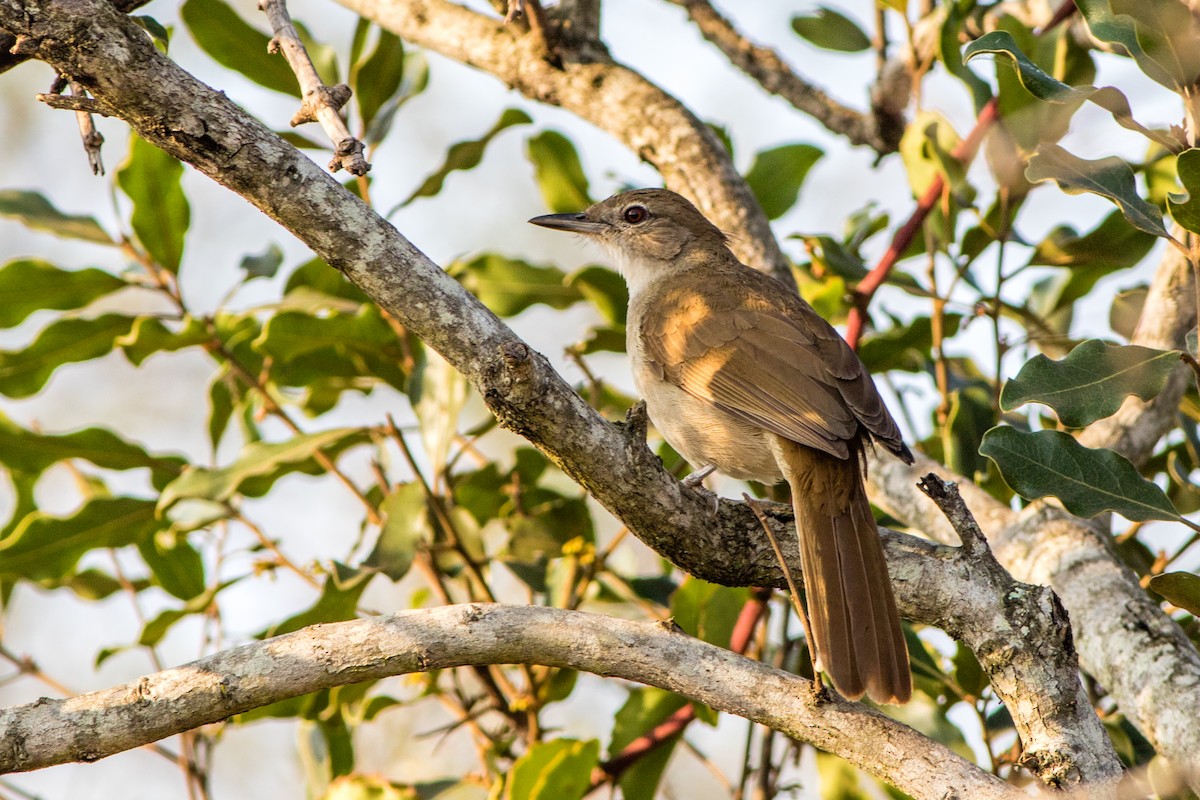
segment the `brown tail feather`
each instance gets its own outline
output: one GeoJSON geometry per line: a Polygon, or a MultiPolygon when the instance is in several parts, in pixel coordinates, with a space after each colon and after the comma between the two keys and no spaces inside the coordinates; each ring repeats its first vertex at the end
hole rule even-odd
{"type": "Polygon", "coordinates": [[[816,659],[842,695],[854,700],[865,694],[878,703],[896,704],[907,702],[911,695],[911,677],[907,649],[895,604],[883,552],[865,491],[859,452],[846,461],[789,441],[781,446],[788,470],[784,470],[791,488],[816,659]]]}

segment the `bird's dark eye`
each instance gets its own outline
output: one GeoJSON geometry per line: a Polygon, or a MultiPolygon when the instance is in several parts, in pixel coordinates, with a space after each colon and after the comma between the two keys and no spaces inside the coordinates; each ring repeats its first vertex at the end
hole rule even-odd
{"type": "Polygon", "coordinates": [[[625,210],[623,216],[625,221],[631,224],[637,224],[646,220],[649,216],[647,209],[639,205],[634,205],[625,210]]]}

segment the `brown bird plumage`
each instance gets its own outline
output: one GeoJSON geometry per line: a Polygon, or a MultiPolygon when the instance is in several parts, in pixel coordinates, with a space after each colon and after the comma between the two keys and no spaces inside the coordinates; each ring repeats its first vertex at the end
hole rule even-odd
{"type": "Polygon", "coordinates": [[[905,703],[912,693],[908,656],[874,519],[865,493],[862,450],[873,439],[907,462],[913,459],[870,376],[852,349],[807,303],[773,279],[741,264],[727,248],[724,235],[685,199],[667,190],[639,190],[616,195],[579,214],[551,215],[530,220],[539,225],[585,234],[607,248],[630,287],[627,343],[637,385],[657,429],[695,467],[712,465],[733,477],[772,483],[785,478],[791,487],[816,658],[841,693],[855,699],[865,694],[882,703],[905,703]]]}

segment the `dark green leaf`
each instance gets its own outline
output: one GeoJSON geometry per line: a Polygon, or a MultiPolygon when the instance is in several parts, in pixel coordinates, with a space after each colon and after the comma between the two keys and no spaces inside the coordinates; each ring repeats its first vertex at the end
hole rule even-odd
{"type": "Polygon", "coordinates": [[[14,327],[36,310],[71,310],[83,308],[96,299],[127,286],[123,280],[102,270],[93,268],[69,271],[40,260],[18,259],[5,264],[0,271],[0,328],[14,327]]]}
{"type": "Polygon", "coordinates": [[[532,305],[541,303],[560,310],[584,299],[581,291],[567,283],[565,274],[555,267],[533,265],[521,260],[509,258],[493,253],[486,253],[467,262],[455,262],[446,269],[496,314],[506,317],[514,316],[532,305]]]}
{"type": "Polygon", "coordinates": [[[116,345],[121,347],[126,357],[134,366],[139,366],[153,354],[161,352],[173,352],[178,350],[211,342],[213,337],[205,324],[201,320],[188,316],[176,330],[169,328],[156,317],[144,316],[136,318],[130,331],[116,340],[116,345]]]}
{"type": "MultiPolygon", "coordinates": [[[[928,317],[916,317],[909,325],[898,324],[883,332],[870,335],[860,345],[859,354],[864,364],[875,374],[891,370],[898,370],[921,373],[929,362],[933,343],[932,320],[928,317]]],[[[963,318],[956,314],[946,314],[943,320],[943,337],[955,336],[963,318]]]]}
{"type": "Polygon", "coordinates": [[[130,19],[149,34],[158,50],[164,54],[168,52],[170,36],[170,31],[155,18],[147,15],[131,15],[130,19]]]}
{"type": "Polygon", "coordinates": [[[1169,77],[1171,83],[1165,84],[1182,93],[1192,92],[1200,71],[1200,26],[1188,5],[1180,1],[1147,3],[1142,0],[1110,0],[1112,11],[1127,20],[1133,21],[1137,42],[1142,55],[1133,54],[1140,66],[1149,76],[1157,68],[1161,68],[1169,77]],[[1153,66],[1148,70],[1145,61],[1153,61],[1153,66]]]}
{"type": "Polygon", "coordinates": [[[273,243],[262,253],[258,255],[248,255],[243,257],[239,267],[246,273],[247,279],[259,277],[273,277],[282,263],[283,253],[279,246],[273,243]]]}
{"type": "Polygon", "coordinates": [[[592,204],[588,191],[588,183],[575,148],[569,139],[562,134],[551,130],[542,133],[527,140],[527,154],[534,166],[535,178],[548,208],[556,214],[582,210],[592,204]]]}
{"type": "MultiPolygon", "coordinates": [[[[956,2],[940,7],[946,10],[945,20],[940,29],[937,42],[939,59],[948,72],[963,82],[971,93],[976,114],[988,103],[992,96],[991,86],[965,65],[959,53],[961,45],[961,37],[965,32],[969,11],[956,2]]],[[[906,6],[906,0],[897,0],[897,5],[906,6]]],[[[885,0],[881,0],[886,5],[890,4],[885,0]]],[[[902,7],[901,13],[906,14],[902,7]]]]}
{"type": "Polygon", "coordinates": [[[1042,355],[1035,356],[1023,366],[1016,377],[1004,385],[1000,400],[1002,410],[1009,411],[1032,401],[1052,406],[1065,426],[1080,427],[1116,413],[1126,397],[1133,394],[1146,401],[1157,395],[1174,369],[1179,365],[1179,353],[1136,346],[1111,345],[1099,340],[1090,340],[1077,346],[1062,361],[1053,361],[1042,355]]]}
{"type": "Polygon", "coordinates": [[[815,268],[819,267],[826,273],[831,273],[846,282],[855,283],[867,276],[869,270],[861,257],[832,236],[797,233],[789,237],[802,240],[815,268]]]}
{"type": "Polygon", "coordinates": [[[140,554],[150,569],[156,583],[169,594],[186,601],[201,595],[205,590],[205,570],[201,555],[187,540],[186,536],[161,534],[141,540],[138,544],[140,554]]]}
{"type": "Polygon", "coordinates": [[[209,439],[212,450],[216,451],[224,434],[233,411],[234,403],[232,384],[235,380],[226,370],[215,376],[209,387],[209,412],[208,425],[209,439]]]}
{"type": "Polygon", "coordinates": [[[10,535],[0,542],[0,574],[23,577],[32,580],[54,580],[63,578],[85,553],[93,549],[123,547],[150,536],[159,528],[152,501],[125,497],[111,498],[94,498],[69,517],[61,518],[38,512],[26,516],[10,535]]]}
{"type": "Polygon", "coordinates": [[[380,511],[385,520],[373,551],[363,562],[365,566],[377,568],[394,581],[398,581],[407,574],[419,549],[431,541],[432,535],[428,520],[425,491],[420,483],[415,481],[396,488],[381,504],[380,511]]]}
{"type": "Polygon", "coordinates": [[[1200,617],[1200,576],[1186,572],[1171,572],[1153,576],[1149,582],[1149,588],[1162,596],[1172,604],[1187,611],[1196,617],[1200,617]]]}
{"type": "Polygon", "coordinates": [[[599,742],[595,740],[585,741],[570,739],[557,739],[535,744],[513,764],[509,774],[507,800],[580,800],[588,790],[591,773],[599,764],[599,742]]]}
{"type": "Polygon", "coordinates": [[[129,155],[117,173],[117,183],[133,203],[132,227],[139,240],[156,263],[173,273],[178,272],[183,252],[185,235],[190,223],[190,208],[181,184],[183,165],[176,159],[133,134],[129,155]]]}
{"type": "Polygon", "coordinates": [[[942,432],[944,462],[949,468],[962,475],[972,477],[987,470],[987,461],[978,453],[978,445],[986,430],[994,426],[997,421],[991,394],[985,386],[971,385],[950,392],[950,407],[942,432]]]}
{"type": "Polygon", "coordinates": [[[1067,226],[1059,226],[1053,229],[1048,236],[1036,245],[1029,264],[1072,268],[1068,278],[1060,288],[1055,308],[1070,305],[1088,293],[1099,278],[1116,270],[1128,268],[1140,262],[1150,250],[1155,238],[1129,224],[1119,211],[1113,211],[1094,229],[1082,235],[1067,226]]]}
{"type": "Polygon", "coordinates": [[[775,219],[783,215],[795,204],[801,187],[810,169],[824,154],[820,148],[806,144],[790,144],[759,152],[746,177],[747,182],[762,206],[769,219],[775,219]]]}
{"type": "Polygon", "coordinates": [[[1149,54],[1144,51],[1139,39],[1136,21],[1126,14],[1115,13],[1110,0],[1078,0],[1076,4],[1083,16],[1092,34],[1102,42],[1119,44],[1137,61],[1138,65],[1147,76],[1164,86],[1172,89],[1176,88],[1175,80],[1168,71],[1149,54]]]}
{"type": "Polygon", "coordinates": [[[499,134],[507,128],[532,122],[532,118],[525,112],[519,109],[509,108],[504,111],[498,121],[485,133],[479,139],[459,142],[451,146],[443,164],[432,174],[405,200],[397,207],[403,207],[420,197],[434,196],[440,192],[447,177],[452,172],[458,170],[470,170],[479,164],[489,143],[499,134]]]}
{"type": "Polygon", "coordinates": [[[273,443],[255,442],[246,446],[236,461],[226,467],[214,469],[191,467],[163,490],[158,502],[159,509],[164,511],[183,498],[200,499],[220,503],[227,501],[239,492],[252,496],[262,496],[274,481],[290,472],[315,470],[312,461],[313,454],[319,450],[332,459],[338,453],[352,446],[368,441],[370,432],[361,428],[342,428],[300,435],[286,441],[273,443]]]}
{"type": "Polygon", "coordinates": [[[72,433],[57,435],[34,432],[21,428],[0,413],[0,463],[15,471],[32,475],[39,475],[54,464],[67,459],[83,459],[105,469],[120,470],[150,468],[157,488],[180,474],[185,461],[177,456],[151,456],[141,446],[123,439],[110,431],[98,428],[90,428],[72,433]]]}
{"type": "Polygon", "coordinates": [[[270,37],[247,23],[223,0],[186,0],[180,10],[182,18],[199,47],[223,66],[236,71],[258,84],[272,90],[300,97],[298,82],[282,55],[271,55],[267,50],[270,37]]]}
{"type": "Polygon", "coordinates": [[[52,205],[42,194],[33,191],[13,190],[0,190],[0,215],[17,219],[30,229],[48,232],[57,236],[110,245],[117,244],[91,216],[77,216],[64,214],[52,205]]]}
{"type": "Polygon", "coordinates": [[[793,30],[804,39],[817,46],[825,49],[842,52],[862,52],[870,47],[871,41],[855,22],[837,11],[824,6],[819,6],[815,14],[794,16],[791,23],[793,30]]]}
{"type": "Polygon", "coordinates": [[[1113,511],[1133,521],[1178,519],[1178,514],[1160,488],[1142,477],[1129,461],[1111,450],[1086,448],[1068,434],[1058,431],[1023,432],[1009,426],[999,426],[986,433],[979,451],[995,462],[1006,482],[1025,499],[1033,500],[1050,495],[1058,497],[1069,512],[1082,517],[1091,517],[1104,511],[1113,511]]]}
{"type": "Polygon", "coordinates": [[[968,698],[978,698],[989,684],[988,680],[973,652],[963,644],[959,643],[956,648],[953,659],[955,683],[966,693],[968,698]]]}
{"type": "Polygon", "coordinates": [[[182,608],[165,610],[156,617],[145,624],[139,637],[138,643],[144,646],[153,647],[157,645],[173,625],[182,619],[190,615],[204,613],[208,611],[219,591],[230,584],[226,583],[212,588],[206,591],[201,585],[201,591],[190,597],[182,608]]]}
{"type": "Polygon", "coordinates": [[[1128,164],[1116,157],[1093,160],[1080,159],[1054,144],[1042,144],[1031,158],[1025,176],[1032,182],[1054,180],[1062,190],[1070,194],[1095,193],[1116,203],[1130,223],[1141,230],[1154,235],[1169,238],[1158,208],[1141,198],[1137,191],[1133,173],[1128,164]]]}
{"type": "Polygon", "coordinates": [[[312,607],[281,622],[261,634],[261,638],[282,635],[311,625],[348,620],[355,617],[359,599],[372,578],[377,574],[375,570],[357,570],[334,561],[334,572],[326,576],[320,597],[312,607]]]}
{"type": "Polygon", "coordinates": [[[129,332],[134,318],[116,314],[107,314],[93,319],[62,319],[44,328],[31,345],[22,350],[12,351],[0,351],[0,394],[15,398],[29,397],[39,391],[57,368],[67,363],[85,361],[101,357],[111,351],[119,338],[129,332]]]}

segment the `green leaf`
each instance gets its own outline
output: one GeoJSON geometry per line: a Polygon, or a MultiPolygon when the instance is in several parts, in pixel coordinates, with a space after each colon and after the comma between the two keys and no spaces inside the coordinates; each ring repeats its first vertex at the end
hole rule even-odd
{"type": "Polygon", "coordinates": [[[527,155],[534,166],[535,178],[547,206],[552,212],[563,213],[582,210],[592,204],[588,191],[588,182],[574,146],[566,136],[555,131],[549,130],[527,140],[527,155]]]}
{"type": "MultiPolygon", "coordinates": [[[[937,177],[944,177],[945,160],[942,155],[951,153],[961,140],[953,127],[943,115],[930,111],[920,111],[908,126],[900,143],[900,154],[908,173],[909,183],[914,195],[918,197],[924,194],[937,177]]],[[[961,173],[962,168],[960,163],[957,169],[961,173]]]]}
{"type": "Polygon", "coordinates": [[[1171,572],[1153,576],[1149,582],[1149,589],[1161,595],[1172,604],[1187,611],[1194,616],[1200,617],[1200,576],[1186,572],[1171,572]]]}
{"type": "Polygon", "coordinates": [[[83,308],[96,299],[128,286],[123,280],[100,269],[64,270],[44,261],[29,259],[18,259],[5,264],[0,270],[0,328],[10,328],[20,323],[36,310],[71,310],[83,308]]]}
{"type": "Polygon", "coordinates": [[[378,573],[374,569],[358,570],[334,561],[334,572],[327,575],[319,597],[312,607],[279,623],[260,635],[260,639],[281,635],[313,625],[348,620],[355,617],[359,599],[372,578],[378,573]]]}
{"type": "Polygon", "coordinates": [[[158,50],[164,54],[168,53],[171,31],[156,19],[147,15],[130,15],[129,19],[140,27],[150,36],[158,50]]]}
{"type": "Polygon", "coordinates": [[[204,565],[201,555],[187,540],[186,536],[162,533],[138,542],[140,554],[150,569],[156,583],[171,595],[186,601],[201,595],[206,590],[204,565]]]}
{"type": "Polygon", "coordinates": [[[372,553],[362,562],[366,566],[377,568],[393,581],[398,581],[407,574],[419,549],[431,541],[432,533],[429,524],[425,490],[419,482],[415,481],[395,488],[379,507],[385,520],[372,553]]]}
{"type": "Polygon", "coordinates": [[[568,284],[564,273],[554,266],[536,266],[522,260],[509,258],[495,253],[486,253],[466,262],[453,262],[446,271],[456,278],[473,294],[499,316],[508,317],[514,316],[532,305],[541,303],[557,309],[564,309],[583,299],[582,291],[568,284]]]}
{"type": "Polygon", "coordinates": [[[995,462],[1006,482],[1022,497],[1032,500],[1051,495],[1059,498],[1068,511],[1080,517],[1091,517],[1104,511],[1113,511],[1132,521],[1158,520],[1177,520],[1179,516],[1162,490],[1142,477],[1129,461],[1111,450],[1086,448],[1068,434],[1058,431],[1023,432],[1009,426],[999,426],[985,433],[979,451],[995,462]]]}
{"type": "Polygon", "coordinates": [[[1127,14],[1115,13],[1110,0],[1079,0],[1076,4],[1085,20],[1093,36],[1103,42],[1119,44],[1132,56],[1145,74],[1153,80],[1171,89],[1176,89],[1175,80],[1168,71],[1143,49],[1135,19],[1127,14]]]}
{"type": "MultiPolygon", "coordinates": [[[[633,742],[667,720],[673,714],[688,703],[685,697],[654,687],[638,687],[629,690],[628,699],[615,716],[612,734],[608,752],[610,758],[615,758],[633,742]]],[[[621,774],[619,782],[625,800],[654,800],[664,771],[680,737],[676,736],[646,753],[621,774]]]]}
{"type": "Polygon", "coordinates": [[[426,350],[424,358],[419,361],[408,389],[408,397],[419,424],[421,437],[433,474],[439,476],[444,473],[458,428],[459,419],[469,394],[469,385],[465,376],[448,363],[436,351],[426,350]]]}
{"type": "Polygon", "coordinates": [[[821,48],[841,52],[860,52],[869,48],[872,42],[855,22],[837,11],[821,5],[814,14],[793,16],[791,23],[793,30],[804,39],[821,48]]]}
{"type": "Polygon", "coordinates": [[[762,206],[769,219],[775,219],[783,215],[795,204],[801,187],[810,169],[825,154],[820,148],[806,144],[789,144],[759,152],[746,176],[747,182],[762,206]]]}
{"type": "Polygon", "coordinates": [[[245,272],[247,280],[258,277],[273,277],[282,263],[283,253],[279,246],[273,243],[259,255],[248,255],[243,257],[240,263],[240,269],[245,272]]]}
{"type": "Polygon", "coordinates": [[[1200,27],[1187,4],[1183,2],[1163,2],[1147,3],[1140,0],[1110,0],[1111,9],[1121,19],[1132,20],[1140,55],[1131,50],[1140,67],[1151,77],[1160,69],[1165,72],[1170,82],[1164,84],[1182,93],[1192,92],[1200,72],[1200,27]]]}
{"type": "Polygon", "coordinates": [[[629,297],[627,285],[616,271],[608,267],[591,265],[581,268],[566,276],[565,285],[576,290],[596,307],[603,317],[613,326],[625,326],[629,297]]]}
{"type": "Polygon", "coordinates": [[[1053,179],[1062,190],[1070,194],[1095,193],[1116,203],[1128,221],[1137,228],[1153,235],[1170,239],[1158,208],[1145,200],[1137,193],[1134,175],[1128,164],[1116,156],[1097,160],[1087,160],[1076,157],[1057,145],[1043,143],[1031,158],[1025,174],[1032,183],[1053,179]]]}
{"type": "Polygon", "coordinates": [[[189,615],[205,613],[210,609],[218,592],[230,584],[225,583],[206,590],[201,585],[201,591],[190,597],[182,608],[165,610],[144,625],[139,637],[138,644],[148,647],[154,647],[159,643],[173,625],[189,615]]]}
{"type": "Polygon", "coordinates": [[[1194,233],[1200,233],[1200,149],[1192,148],[1179,154],[1176,162],[1179,179],[1185,190],[1184,194],[1171,193],[1168,197],[1168,207],[1173,218],[1182,227],[1194,233]]]}
{"type": "Polygon", "coordinates": [[[1129,224],[1120,212],[1114,210],[1092,230],[1080,235],[1072,227],[1061,225],[1056,227],[1040,242],[1036,244],[1028,265],[1052,266],[1070,268],[1070,289],[1064,288],[1059,303],[1068,305],[1086,295],[1099,278],[1114,271],[1131,267],[1139,263],[1152,248],[1155,238],[1129,224]]]}
{"type": "Polygon", "coordinates": [[[71,516],[63,518],[37,512],[26,516],[10,535],[0,542],[0,574],[35,580],[54,580],[64,578],[85,553],[93,549],[123,547],[150,536],[161,526],[156,518],[152,501],[128,497],[108,498],[92,498],[71,516]]]}
{"type": "Polygon", "coordinates": [[[181,184],[183,165],[176,159],[136,135],[132,135],[129,155],[117,172],[117,183],[133,203],[132,227],[139,240],[156,263],[173,273],[178,273],[184,247],[184,238],[190,223],[190,208],[181,184]]]}
{"type": "Polygon", "coordinates": [[[219,503],[227,501],[239,492],[251,496],[261,496],[283,475],[298,471],[316,474],[321,470],[312,460],[313,454],[319,450],[332,459],[343,450],[369,440],[369,431],[361,428],[339,428],[315,433],[298,435],[286,441],[273,443],[255,442],[246,446],[236,461],[226,467],[214,469],[190,467],[177,479],[164,488],[158,502],[160,513],[182,499],[199,499],[219,503]]]}
{"type": "Polygon", "coordinates": [[[508,777],[507,800],[580,800],[588,790],[592,770],[599,765],[599,742],[595,740],[585,741],[563,738],[535,744],[513,764],[508,777]]]}
{"type": "Polygon", "coordinates": [[[141,446],[123,439],[107,429],[91,428],[71,433],[58,435],[35,432],[22,428],[0,413],[0,462],[12,470],[31,475],[39,475],[54,464],[67,459],[83,459],[105,469],[120,470],[150,468],[157,489],[180,474],[186,461],[176,456],[157,456],[147,453],[141,446]]]}
{"type": "Polygon", "coordinates": [[[478,139],[458,142],[449,148],[444,163],[433,173],[406,199],[399,204],[397,208],[404,207],[420,197],[434,196],[440,192],[447,177],[452,172],[458,170],[470,170],[479,164],[489,143],[499,134],[507,128],[532,122],[532,118],[525,112],[519,109],[509,108],[504,111],[498,121],[484,134],[478,139]]]}
{"type": "Polygon", "coordinates": [[[40,193],[26,190],[0,190],[0,215],[15,218],[31,229],[43,231],[62,237],[109,245],[117,244],[93,217],[68,215],[61,212],[40,193]]]}
{"type": "Polygon", "coordinates": [[[950,406],[942,432],[944,463],[959,474],[971,477],[987,471],[987,462],[978,452],[978,444],[986,430],[994,426],[997,421],[990,391],[986,386],[976,384],[953,390],[950,394],[950,406]]]}
{"type": "Polygon", "coordinates": [[[1026,403],[1034,402],[1051,406],[1065,425],[1079,428],[1116,413],[1127,395],[1135,395],[1143,400],[1149,400],[1160,392],[1169,376],[1180,363],[1178,351],[1165,351],[1131,345],[1120,346],[1093,339],[1078,345],[1062,361],[1053,361],[1043,355],[1036,356],[1023,365],[1017,376],[1004,385],[1000,400],[1002,410],[1010,411],[1026,403]]]}
{"type": "MultiPolygon", "coordinates": [[[[859,349],[859,356],[872,372],[877,374],[891,370],[900,370],[910,372],[922,372],[930,362],[930,355],[933,343],[932,320],[928,317],[916,317],[909,325],[897,324],[885,331],[872,334],[863,340],[859,349]]],[[[943,336],[952,337],[958,332],[962,318],[959,314],[946,314],[943,320],[943,336]]]]}
{"type": "Polygon", "coordinates": [[[137,367],[152,355],[161,352],[172,352],[189,347],[205,344],[212,341],[213,337],[204,322],[193,317],[186,317],[177,330],[170,329],[156,317],[144,316],[136,318],[129,332],[116,340],[116,345],[120,347],[129,361],[137,367]]]}
{"type": "MultiPolygon", "coordinates": [[[[394,33],[381,29],[375,48],[355,71],[352,85],[358,105],[360,118],[364,128],[369,127],[383,105],[399,91],[403,82],[405,67],[405,53],[403,43],[394,33]]],[[[362,24],[363,31],[369,26],[362,24]]]]}
{"type": "Polygon", "coordinates": [[[298,81],[282,56],[268,53],[269,36],[248,24],[223,0],[185,0],[180,11],[182,20],[201,49],[223,66],[238,72],[252,81],[269,89],[298,97],[300,93],[298,81]]]}
{"type": "Polygon", "coordinates": [[[749,591],[744,588],[723,587],[692,577],[687,577],[671,597],[672,618],[686,632],[709,643],[722,647],[729,647],[731,635],[739,615],[749,598],[749,591]]]}
{"type": "Polygon", "coordinates": [[[331,267],[322,259],[314,258],[294,270],[289,276],[284,289],[285,296],[303,290],[311,290],[335,298],[346,300],[355,304],[369,303],[369,299],[361,290],[348,280],[337,270],[331,267]]]}
{"type": "Polygon", "coordinates": [[[62,319],[44,328],[32,343],[21,351],[0,351],[0,394],[15,398],[28,397],[38,392],[57,368],[67,363],[91,360],[107,354],[114,348],[118,339],[130,331],[134,318],[116,314],[107,314],[93,319],[62,319]]]}

